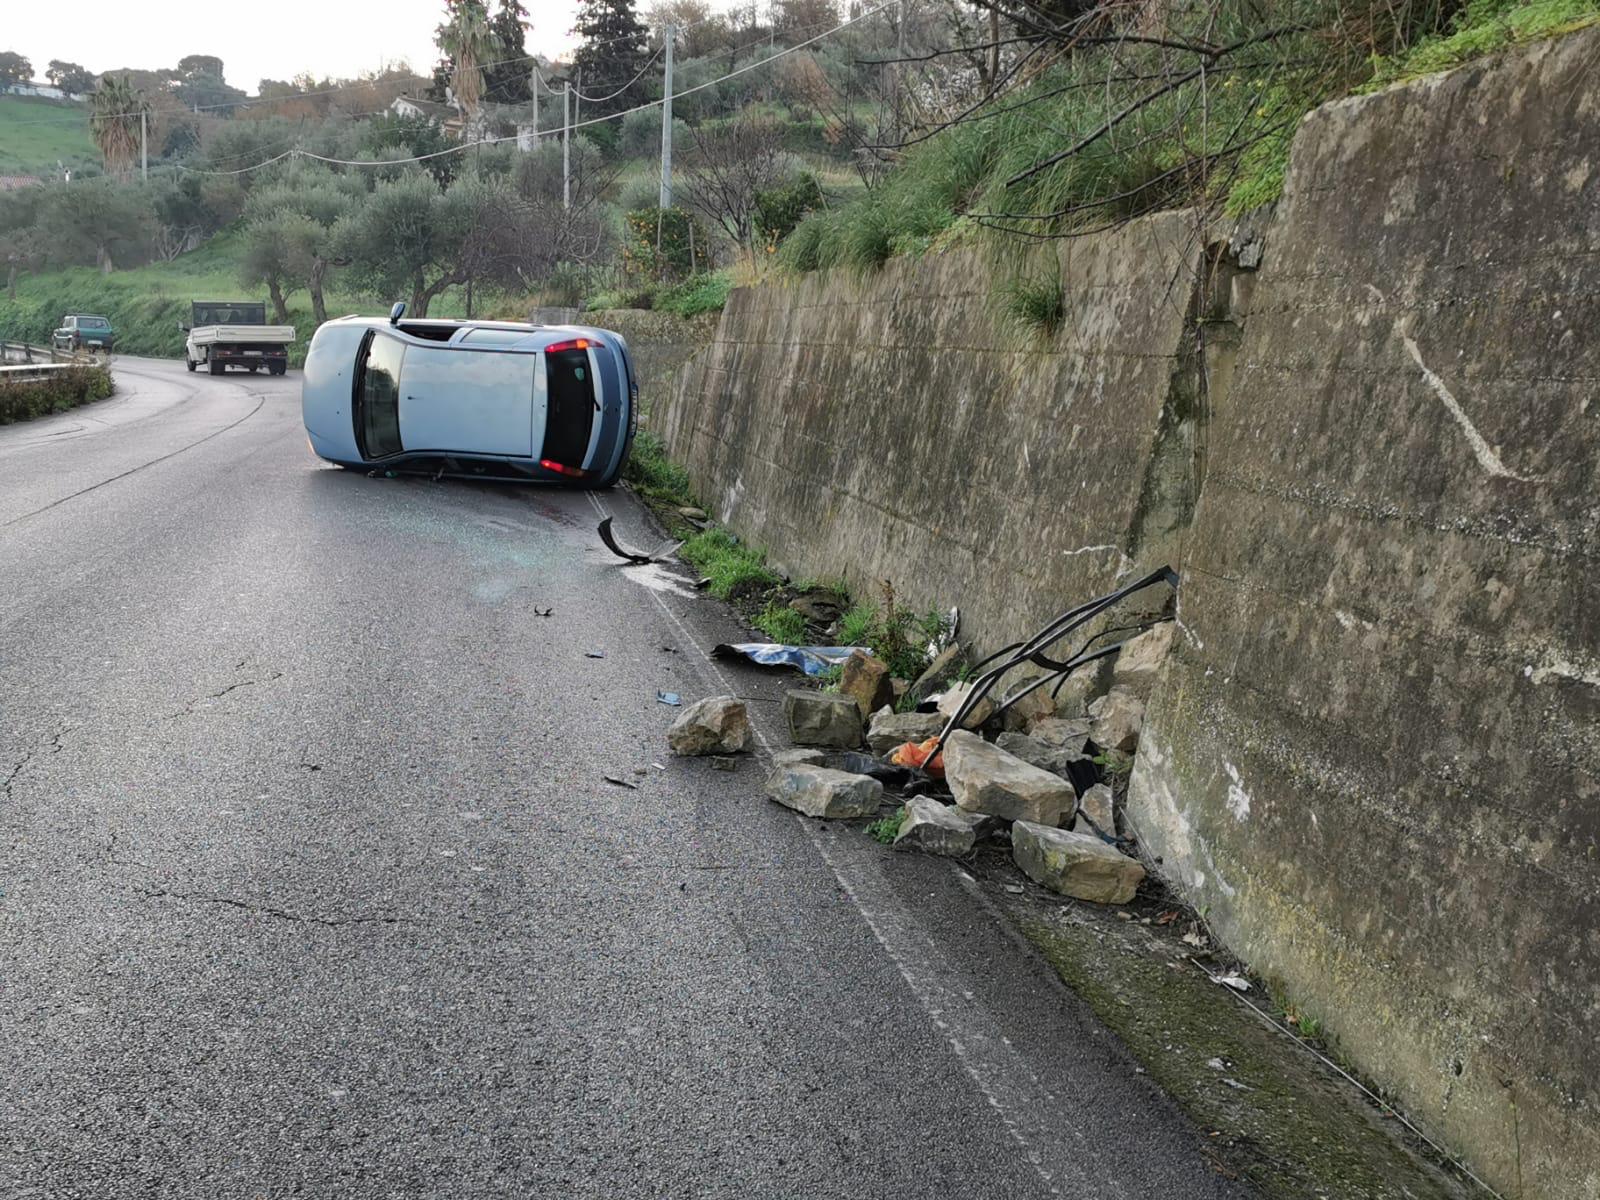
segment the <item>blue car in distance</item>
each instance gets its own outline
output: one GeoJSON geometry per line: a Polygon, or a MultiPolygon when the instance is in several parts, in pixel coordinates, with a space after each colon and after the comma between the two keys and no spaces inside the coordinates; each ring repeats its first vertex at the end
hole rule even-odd
{"type": "Polygon", "coordinates": [[[321,458],[354,470],[386,469],[597,487],[608,487],[619,477],[636,429],[638,387],[626,341],[616,332],[584,326],[544,326],[496,321],[405,320],[401,302],[386,319],[347,317],[323,323],[312,338],[303,372],[302,415],[311,448],[321,458]]]}

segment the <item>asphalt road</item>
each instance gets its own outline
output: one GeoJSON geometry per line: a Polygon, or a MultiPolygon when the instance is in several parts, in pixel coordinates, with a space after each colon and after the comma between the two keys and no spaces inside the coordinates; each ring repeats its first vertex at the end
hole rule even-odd
{"type": "Polygon", "coordinates": [[[730,774],[666,756],[660,688],[694,697],[737,688],[775,745],[780,682],[710,663],[703,649],[733,631],[727,614],[664,571],[624,569],[594,538],[599,502],[636,544],[653,540],[630,497],[349,475],[311,458],[300,425],[297,378],[187,376],[178,364],[121,359],[112,401],[0,432],[0,1197],[1076,1197],[1220,1197],[1240,1194],[1204,1163],[1202,1139],[949,863],[887,852],[854,828],[809,823],[761,798],[758,761],[730,774]]]}

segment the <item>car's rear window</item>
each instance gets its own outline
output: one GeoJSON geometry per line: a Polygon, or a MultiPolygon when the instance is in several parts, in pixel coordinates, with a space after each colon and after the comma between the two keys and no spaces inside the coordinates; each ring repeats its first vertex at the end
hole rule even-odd
{"type": "Polygon", "coordinates": [[[109,328],[109,323],[105,318],[97,317],[79,317],[76,324],[80,329],[93,330],[103,330],[109,328]]]}
{"type": "Polygon", "coordinates": [[[547,406],[545,438],[541,458],[574,467],[580,466],[587,452],[595,409],[593,371],[587,349],[571,346],[546,352],[547,380],[547,406]]]}
{"type": "Polygon", "coordinates": [[[404,343],[382,334],[373,334],[361,362],[357,388],[356,421],[363,454],[366,458],[381,458],[402,452],[398,410],[399,380],[404,354],[404,343]]]}

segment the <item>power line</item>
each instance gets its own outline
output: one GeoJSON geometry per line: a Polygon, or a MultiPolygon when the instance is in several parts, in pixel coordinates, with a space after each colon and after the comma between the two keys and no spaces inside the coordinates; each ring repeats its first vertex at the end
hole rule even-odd
{"type": "MultiPolygon", "coordinates": [[[[381,160],[344,160],[321,155],[299,148],[292,149],[253,166],[230,171],[210,171],[176,164],[180,170],[195,174],[236,175],[263,168],[288,157],[302,157],[329,164],[352,167],[384,167],[418,163],[483,146],[517,141],[525,135],[513,134],[461,143],[453,147],[423,155],[381,160]]],[[[846,28],[897,5],[901,0],[889,1],[837,24],[824,32],[764,58],[733,70],[717,78],[676,92],[674,100],[712,88],[737,77],[769,65],[809,47],[846,28]]],[[[534,136],[541,138],[625,118],[633,113],[650,110],[663,104],[663,99],[655,99],[618,112],[565,125],[559,130],[538,130],[534,136]]]]}
{"type": "Polygon", "coordinates": [[[588,103],[601,103],[614,99],[637,83],[662,55],[662,49],[658,49],[635,76],[625,84],[609,95],[596,97],[583,92],[576,87],[572,88],[572,95],[588,103]]]}

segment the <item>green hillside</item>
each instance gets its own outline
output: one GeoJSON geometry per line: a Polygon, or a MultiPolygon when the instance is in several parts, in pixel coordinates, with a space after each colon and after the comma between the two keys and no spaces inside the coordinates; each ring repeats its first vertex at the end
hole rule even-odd
{"type": "Polygon", "coordinates": [[[35,174],[55,171],[59,163],[70,169],[101,166],[101,157],[89,135],[86,106],[78,103],[31,97],[0,95],[0,175],[35,174]]]}
{"type": "MultiPolygon", "coordinates": [[[[231,228],[196,250],[179,258],[104,275],[92,267],[79,267],[18,277],[14,301],[0,289],[0,338],[44,344],[64,313],[91,312],[108,316],[118,336],[117,349],[124,353],[162,357],[182,357],[184,340],[178,324],[188,322],[192,300],[250,299],[268,302],[263,288],[241,286],[238,279],[242,234],[231,228]]],[[[365,296],[332,286],[325,299],[331,317],[355,313],[380,314],[388,309],[391,299],[365,296]]],[[[290,360],[298,365],[315,326],[307,293],[298,290],[290,295],[287,309],[299,335],[290,360]]],[[[481,293],[474,311],[479,315],[521,316],[521,303],[481,293]]],[[[435,299],[430,316],[455,317],[464,315],[464,296],[453,288],[435,299]]]]}

